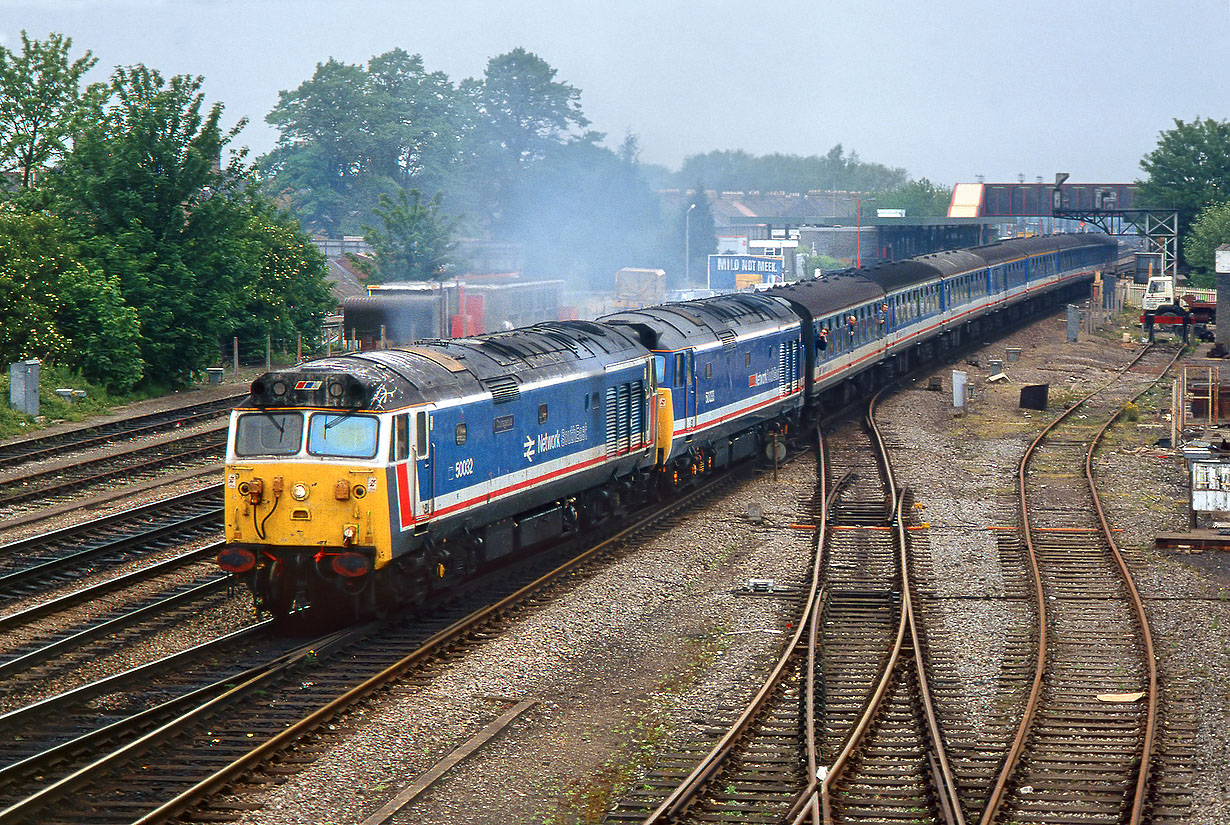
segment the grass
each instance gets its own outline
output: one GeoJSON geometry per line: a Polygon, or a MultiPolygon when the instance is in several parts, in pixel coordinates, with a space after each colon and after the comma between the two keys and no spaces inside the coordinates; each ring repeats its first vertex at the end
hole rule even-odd
{"type": "Polygon", "coordinates": [[[0,376],[0,390],[6,403],[0,404],[0,438],[34,431],[50,424],[62,421],[80,421],[90,416],[105,414],[115,405],[157,396],[166,392],[165,388],[159,388],[145,392],[114,396],[101,387],[91,384],[79,375],[62,368],[44,366],[40,370],[39,379],[40,415],[36,418],[13,409],[7,402],[10,395],[10,376],[7,369],[0,376]],[[56,388],[70,388],[86,391],[86,397],[76,402],[68,402],[54,393],[56,388]]]}
{"type": "MultiPolygon", "coordinates": [[[[12,409],[8,402],[10,395],[10,375],[7,368],[0,372],[0,439],[30,433],[57,423],[82,421],[92,416],[105,415],[118,406],[164,396],[175,391],[175,387],[158,385],[144,386],[127,393],[110,393],[104,388],[88,381],[79,374],[65,368],[47,364],[40,366],[39,383],[39,416],[35,418],[12,409]],[[60,398],[54,391],[58,388],[69,388],[86,391],[86,397],[72,403],[60,398]]],[[[241,366],[240,378],[237,382],[228,365],[226,381],[234,382],[237,392],[247,388],[247,383],[265,371],[262,364],[257,366],[241,366]]],[[[275,354],[274,369],[293,363],[293,354],[275,354]]]]}

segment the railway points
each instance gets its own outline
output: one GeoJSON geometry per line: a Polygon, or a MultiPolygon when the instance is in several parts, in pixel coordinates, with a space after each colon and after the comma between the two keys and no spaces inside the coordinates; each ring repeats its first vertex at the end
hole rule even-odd
{"type": "MultiPolygon", "coordinates": [[[[1006,630],[1014,624],[1028,623],[1026,575],[1012,560],[1024,556],[1025,550],[1012,530],[986,530],[986,526],[1009,527],[1013,524],[1013,508],[1002,506],[1003,496],[990,481],[999,465],[1007,465],[1003,458],[1024,432],[1036,429],[1042,416],[1020,412],[991,414],[1022,381],[1036,380],[1032,374],[1044,369],[1052,375],[1065,372],[1074,387],[1079,384],[1093,385],[1110,373],[1105,367],[1090,367],[1092,361],[1109,365],[1118,353],[1125,357],[1131,348],[1108,337],[1095,346],[1086,339],[1070,348],[1068,363],[1061,349],[1054,361],[1061,334],[1056,336],[1057,327],[1041,325],[1049,331],[1040,343],[1036,334],[1021,347],[1021,362],[1007,367],[1008,386],[1000,388],[987,384],[978,367],[970,371],[977,388],[969,413],[958,420],[945,411],[942,395],[911,386],[902,391],[905,403],[887,402],[894,411],[888,439],[890,451],[913,458],[908,462],[915,505],[908,508],[915,519],[908,534],[915,537],[916,550],[927,556],[921,567],[924,597],[914,607],[928,626],[952,629],[954,621],[969,626],[998,613],[998,618],[986,624],[1001,626],[1006,630]],[[945,423],[966,434],[964,442],[959,438],[944,448],[948,457],[943,473],[935,473],[918,452],[938,454],[941,435],[925,436],[915,428],[904,438],[894,418],[903,412],[922,408],[930,408],[935,416],[930,423],[937,433],[945,423]],[[968,537],[973,532],[981,534],[984,545],[990,547],[996,570],[992,573],[971,569],[968,548],[974,540],[968,537]],[[985,489],[989,508],[979,503],[981,517],[940,502],[945,497],[953,502],[969,501],[970,490],[985,489]],[[966,481],[941,490],[939,499],[936,495],[935,480],[949,471],[966,481]],[[978,462],[973,454],[988,450],[1005,454],[992,459],[981,474],[971,468],[978,462]],[[964,531],[955,550],[952,541],[958,530],[964,531]],[[966,614],[962,620],[953,619],[958,611],[966,614]],[[1041,356],[1049,348],[1051,359],[1041,356]],[[952,592],[964,586],[967,592],[952,592]],[[969,434],[978,431],[976,439],[969,434]]],[[[942,688],[935,701],[941,718],[962,720],[951,727],[955,734],[953,755],[958,799],[977,800],[987,793],[986,777],[997,761],[986,757],[988,739],[1003,741],[1015,714],[1009,703],[999,703],[996,714],[985,713],[995,704],[992,694],[982,692],[978,685],[998,684],[1001,691],[1027,678],[1026,669],[1013,667],[994,676],[990,670],[978,676],[978,668],[989,662],[1022,659],[1030,653],[1030,634],[1007,632],[991,643],[998,652],[982,661],[972,661],[959,644],[954,649],[942,634],[931,631],[925,650],[942,650],[938,681],[942,688]],[[952,685],[959,682],[963,686],[955,693],[952,685]],[[981,739],[973,734],[980,730],[985,734],[981,739]]],[[[1205,724],[1184,703],[1203,701],[1193,675],[1193,666],[1164,641],[1158,644],[1161,669],[1163,721],[1158,726],[1160,761],[1155,771],[1156,778],[1143,806],[1156,821],[1182,821],[1192,809],[1198,812],[1217,802],[1208,802],[1207,780],[1191,770],[1192,762],[1198,760],[1196,744],[1204,734],[1205,724]]],[[[421,821],[480,821],[453,807],[468,792],[474,794],[475,777],[486,776],[493,765],[506,764],[519,748],[533,747],[545,729],[557,731],[551,742],[575,757],[583,740],[574,735],[558,737],[560,720],[568,717],[575,726],[580,716],[560,713],[558,694],[549,690],[524,691],[524,685],[512,687],[505,685],[483,693],[511,697],[541,694],[540,704],[527,711],[465,762],[444,775],[442,782],[426,793],[412,816],[422,815],[421,821]]],[[[1141,587],[1147,609],[1163,611],[1166,641],[1180,627],[1187,627],[1179,617],[1166,613],[1160,602],[1182,600],[1194,606],[1204,600],[1212,610],[1217,610],[1217,599],[1194,586],[1188,596],[1163,594],[1155,566],[1138,544],[1140,526],[1136,512],[1126,505],[1131,493],[1117,493],[1108,507],[1111,521],[1117,525],[1116,541],[1126,546],[1125,563],[1136,572],[1146,573],[1141,587]]],[[[1159,449],[1147,457],[1148,468],[1127,469],[1124,465],[1135,457],[1140,464],[1140,447],[1134,444],[1122,450],[1114,444],[1105,459],[1113,469],[1107,482],[1121,490],[1126,478],[1152,478],[1154,469],[1166,476],[1175,469],[1159,449]]],[[[806,507],[797,502],[793,512],[772,513],[776,505],[768,504],[769,520],[806,541],[813,531],[800,529],[806,507]]],[[[737,770],[730,781],[717,787],[717,795],[726,797],[723,804],[746,807],[750,793],[742,787],[737,770]]],[[[518,808],[508,788],[525,787],[514,776],[495,783],[502,791],[504,804],[531,817],[546,810],[528,802],[518,808]]],[[[334,760],[334,746],[328,746],[317,757],[306,753],[293,773],[292,785],[301,781],[310,784],[310,771],[305,767],[319,758],[334,760]]],[[[1039,535],[1069,543],[1076,537],[1066,520],[1042,524],[1039,535]]],[[[800,591],[787,575],[776,573],[767,577],[784,584],[782,606],[792,608],[798,605],[790,599],[800,591]]],[[[565,656],[550,680],[567,685],[579,660],[565,656]]],[[[1056,482],[1070,480],[1071,472],[1049,469],[1040,475],[1040,481],[1051,493],[1056,482]]],[[[1009,783],[1029,788],[1024,794],[1037,804],[1043,797],[1042,784],[1030,778],[1009,783]]],[[[504,645],[517,645],[514,641],[503,642],[503,631],[495,634],[481,634],[472,650],[480,650],[494,642],[504,645]]],[[[758,638],[767,641],[772,637],[755,628],[745,634],[729,627],[726,639],[758,638]]],[[[356,822],[377,810],[379,791],[366,798],[367,807],[355,810],[356,822]]],[[[1139,406],[1146,420],[1138,426],[1155,427],[1154,402],[1146,401],[1139,406]]],[[[648,744],[658,741],[647,729],[634,729],[633,741],[648,744]]],[[[609,694],[623,695],[613,672],[604,675],[609,694]]],[[[593,756],[602,749],[596,746],[585,749],[590,755],[589,764],[595,772],[602,766],[593,756]]],[[[754,570],[738,583],[731,582],[732,591],[748,579],[765,577],[764,570],[754,570]]],[[[672,723],[675,734],[686,729],[686,713],[672,723]]],[[[747,659],[737,673],[765,666],[753,663],[760,660],[747,659]]],[[[854,536],[876,532],[863,529],[832,532],[854,536]]],[[[1106,696],[1131,696],[1138,691],[1103,691],[1106,696]]],[[[738,509],[741,526],[746,530],[746,502],[738,509]]],[[[560,766],[548,757],[550,747],[542,753],[545,763],[560,771],[560,766]]],[[[570,647],[567,632],[556,638],[566,652],[570,647]]],[[[472,816],[481,816],[482,805],[471,800],[472,816]]],[[[988,644],[984,626],[981,640],[974,643],[979,650],[988,644]]],[[[617,714],[623,703],[606,709],[606,718],[617,714]]],[[[349,732],[344,731],[341,739],[331,739],[338,746],[349,740],[349,732]]],[[[558,798],[569,798],[559,786],[535,786],[555,788],[558,798]]],[[[261,793],[277,795],[278,787],[271,785],[261,793]]],[[[242,821],[245,815],[238,809],[231,809],[236,819],[242,821]]],[[[926,753],[925,736],[917,740],[922,753],[926,753]]],[[[356,719],[359,727],[366,727],[365,713],[356,719]]],[[[1061,389],[1057,404],[1069,403],[1061,389]]],[[[466,680],[452,683],[464,693],[466,680]]],[[[433,681],[420,685],[430,694],[433,681]]],[[[774,598],[744,594],[743,599],[774,598]]],[[[709,678],[705,673],[697,677],[699,685],[709,678]]],[[[617,744],[605,738],[602,743],[607,748],[617,744]]],[[[374,778],[373,787],[385,785],[379,778],[374,778]]],[[[631,773],[628,782],[636,782],[636,772],[631,773]]],[[[848,794],[854,786],[847,784],[842,787],[848,794]]],[[[1059,383],[1052,378],[1052,394],[1059,383]]],[[[581,804],[578,797],[572,797],[574,806],[581,804]]],[[[755,499],[762,500],[769,498],[757,493],[755,499]]],[[[922,788],[933,780],[924,778],[922,788]]],[[[785,632],[779,642],[791,636],[785,632]]],[[[592,648],[590,655],[602,655],[592,648]]],[[[934,821],[943,821],[941,812],[934,821]]],[[[421,763],[425,771],[431,764],[421,763]]],[[[684,747],[672,753],[683,753],[684,747]]]]}

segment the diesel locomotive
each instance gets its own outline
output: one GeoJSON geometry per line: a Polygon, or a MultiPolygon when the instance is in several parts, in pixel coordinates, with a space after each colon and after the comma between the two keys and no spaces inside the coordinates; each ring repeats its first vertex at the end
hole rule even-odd
{"type": "Polygon", "coordinates": [[[773,288],[614,313],[594,321],[548,322],[510,331],[318,359],[258,377],[247,400],[232,412],[225,472],[225,544],[217,563],[250,586],[261,608],[281,616],[311,605],[362,615],[421,600],[438,588],[612,518],[712,471],[760,452],[773,436],[965,342],[1063,297],[1079,295],[1091,274],[1113,264],[1117,245],[1104,235],[1084,234],[1027,239],[926,256],[773,288]]]}

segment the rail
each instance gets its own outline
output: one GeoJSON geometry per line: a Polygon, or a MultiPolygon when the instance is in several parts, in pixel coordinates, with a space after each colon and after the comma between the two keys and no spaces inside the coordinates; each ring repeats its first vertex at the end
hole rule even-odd
{"type": "MultiPolygon", "coordinates": [[[[1029,462],[1047,435],[1089,400],[1108,389],[1155,347],[1145,347],[1107,383],[1095,389],[1071,405],[1043,429],[1025,451],[1018,466],[1018,483],[1021,532],[1026,549],[1035,596],[1038,632],[1034,675],[1022,718],[998,776],[984,807],[979,821],[988,825],[995,822],[1002,809],[1011,779],[1016,771],[1039,705],[1047,661],[1047,607],[1039,560],[1032,534],[1026,489],[1026,479],[1029,462]]],[[[1143,605],[1126,564],[1114,542],[1094,485],[1091,462],[1092,452],[1107,429],[1129,404],[1157,383],[1182,354],[1181,348],[1154,381],[1122,404],[1092,440],[1086,454],[1086,473],[1105,540],[1109,542],[1118,566],[1129,589],[1147,653],[1148,703],[1145,740],[1139,765],[1130,825],[1139,825],[1143,812],[1156,720],[1157,699],[1155,662],[1151,637],[1143,605]]]]}

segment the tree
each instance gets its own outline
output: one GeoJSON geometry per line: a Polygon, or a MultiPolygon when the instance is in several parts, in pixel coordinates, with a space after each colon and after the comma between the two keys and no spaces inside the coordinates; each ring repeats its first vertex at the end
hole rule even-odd
{"type": "Polygon", "coordinates": [[[838,143],[823,156],[805,156],[778,154],[754,156],[742,151],[715,151],[686,158],[676,178],[676,186],[692,180],[705,180],[711,187],[720,191],[771,191],[804,192],[811,190],[832,190],[868,192],[888,190],[905,185],[909,181],[905,170],[862,161],[855,151],[847,155],[842,145],[838,143]]]}
{"type": "Polygon", "coordinates": [[[925,177],[917,181],[911,181],[903,185],[877,194],[875,206],[879,208],[893,208],[904,209],[907,217],[945,217],[951,201],[952,189],[933,183],[925,177]]]}
{"type": "Polygon", "coordinates": [[[77,126],[88,99],[96,93],[96,89],[84,96],[80,89],[81,78],[97,61],[90,52],[70,62],[71,39],[52,32],[46,41],[30,40],[24,30],[21,34],[22,50],[18,55],[0,45],[0,171],[20,171],[22,187],[30,187],[36,169],[63,155],[68,138],[77,126]]]}
{"type": "Polygon", "coordinates": [[[125,304],[118,277],[96,269],[88,269],[79,263],[61,274],[58,290],[61,307],[57,315],[58,326],[72,344],[62,358],[64,363],[92,381],[119,392],[129,391],[143,378],[144,372],[140,346],[141,330],[137,311],[125,304]]]}
{"type": "Polygon", "coordinates": [[[331,60],[317,65],[313,77],[292,91],[279,91],[279,102],[265,119],[281,131],[277,148],[261,161],[262,169],[272,177],[272,188],[287,195],[302,220],[333,235],[340,235],[362,174],[364,157],[369,147],[365,129],[377,114],[366,94],[366,79],[362,67],[331,60]]]}
{"type": "Polygon", "coordinates": [[[216,353],[217,325],[235,307],[231,297],[238,274],[224,265],[227,244],[234,243],[234,221],[226,221],[226,191],[236,185],[243,172],[236,158],[227,168],[220,165],[221,152],[239,130],[223,133],[220,125],[222,106],[216,103],[206,111],[199,77],[175,76],[166,82],[157,71],[139,66],[114,71],[109,100],[97,119],[82,130],[53,185],[79,219],[83,251],[89,252],[108,274],[118,276],[126,303],[137,311],[142,327],[142,355],[148,377],[158,383],[184,383],[216,353]]]}
{"type": "Polygon", "coordinates": [[[482,84],[478,91],[479,111],[485,116],[489,134],[515,164],[523,164],[542,158],[549,144],[561,144],[576,136],[575,130],[590,125],[580,106],[580,91],[573,86],[555,80],[557,71],[541,58],[520,47],[489,60],[482,84]]]}
{"type": "Polygon", "coordinates": [[[425,191],[440,191],[447,185],[460,158],[459,146],[470,129],[467,112],[456,89],[444,72],[427,72],[422,57],[395,49],[368,61],[368,89],[384,119],[372,125],[373,173],[387,179],[399,189],[415,187],[425,191]]]}
{"type": "Polygon", "coordinates": [[[5,263],[0,269],[0,355],[5,363],[33,357],[52,358],[68,350],[69,343],[54,321],[61,305],[57,296],[59,280],[77,265],[66,252],[60,229],[54,218],[41,214],[28,214],[7,204],[0,207],[0,259],[5,263]]]}
{"type": "Polygon", "coordinates": [[[254,189],[240,152],[223,162],[222,153],[244,123],[223,132],[221,103],[206,107],[199,77],[176,76],[165,81],[157,71],[140,66],[115,70],[107,99],[96,119],[83,128],[52,182],[56,208],[72,218],[83,262],[117,283],[125,304],[135,312],[141,326],[140,353],[146,382],[162,385],[187,383],[217,359],[220,338],[236,330],[236,317],[253,318],[237,325],[252,332],[271,332],[289,322],[309,326],[310,317],[328,302],[320,256],[303,254],[304,239],[290,241],[284,236],[293,230],[254,189]],[[287,312],[285,304],[293,296],[309,308],[303,315],[287,312]],[[279,254],[295,255],[294,262],[278,259],[279,254]],[[270,297],[270,292],[287,292],[287,297],[270,297]]]}
{"type": "Polygon", "coordinates": [[[1184,235],[1200,211],[1209,205],[1230,201],[1230,122],[1206,119],[1189,122],[1176,119],[1174,128],[1161,133],[1157,147],[1141,160],[1141,166],[1149,177],[1139,184],[1141,201],[1148,207],[1171,208],[1178,210],[1180,235],[1184,235]]]}
{"type": "Polygon", "coordinates": [[[1193,280],[1195,286],[1215,286],[1215,252],[1219,246],[1230,243],[1230,203],[1218,203],[1207,207],[1200,212],[1184,239],[1183,250],[1186,261],[1199,273],[1193,280]]]}
{"type": "Polygon", "coordinates": [[[471,126],[466,102],[443,72],[427,72],[421,57],[396,49],[370,59],[366,67],[330,60],[317,66],[313,77],[294,90],[279,92],[279,102],[265,119],[281,131],[277,148],[259,162],[271,188],[287,196],[296,214],[307,224],[335,236],[360,227],[382,193],[392,194],[401,189],[415,187],[425,191],[443,191],[460,172],[463,146],[471,126]]]}
{"type": "Polygon", "coordinates": [[[243,268],[253,276],[241,296],[243,304],[230,318],[231,328],[223,332],[223,343],[236,336],[247,353],[264,353],[265,336],[289,342],[299,333],[304,333],[309,345],[314,344],[325,315],[336,307],[325,277],[326,269],[324,258],[300,229],[293,218],[277,211],[268,200],[251,196],[246,202],[246,225],[240,232],[248,255],[243,268]]]}
{"type": "Polygon", "coordinates": [[[442,196],[438,193],[425,203],[418,189],[400,190],[396,199],[382,194],[373,214],[382,220],[383,229],[364,225],[365,236],[374,253],[374,260],[356,259],[356,265],[377,282],[395,280],[430,280],[445,277],[455,266],[453,252],[457,246],[453,236],[459,219],[441,212],[442,196]]]}

